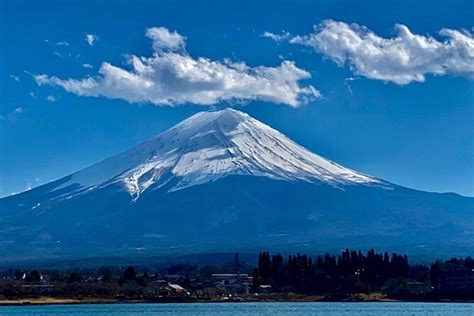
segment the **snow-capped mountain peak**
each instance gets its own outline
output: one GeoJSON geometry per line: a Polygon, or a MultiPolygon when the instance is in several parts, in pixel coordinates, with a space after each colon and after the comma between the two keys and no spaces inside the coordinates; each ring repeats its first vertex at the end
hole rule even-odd
{"type": "Polygon", "coordinates": [[[119,183],[136,199],[146,190],[172,184],[170,191],[174,191],[216,180],[231,175],[267,177],[275,180],[317,182],[322,182],[338,187],[343,185],[360,184],[366,185],[381,184],[380,180],[359,173],[341,166],[313,153],[292,141],[284,135],[261,122],[242,112],[228,108],[220,111],[201,112],[192,116],[152,139],[127,151],[107,159],[72,175],[69,180],[55,189],[64,188],[73,184],[79,184],[76,194],[114,183],[119,183]]]}
{"type": "Polygon", "coordinates": [[[32,253],[44,256],[91,256],[104,257],[109,254],[136,254],[136,248],[145,254],[175,254],[218,252],[227,253],[240,249],[250,252],[277,247],[284,251],[288,249],[340,249],[350,243],[362,248],[377,247],[401,247],[426,253],[427,249],[441,255],[445,251],[466,254],[472,253],[474,232],[473,209],[474,199],[450,194],[441,194],[418,191],[388,183],[343,167],[309,151],[277,131],[244,113],[226,108],[226,110],[198,113],[146,142],[64,178],[48,183],[29,191],[0,200],[0,240],[15,240],[0,246],[2,255],[31,257],[32,253]]]}

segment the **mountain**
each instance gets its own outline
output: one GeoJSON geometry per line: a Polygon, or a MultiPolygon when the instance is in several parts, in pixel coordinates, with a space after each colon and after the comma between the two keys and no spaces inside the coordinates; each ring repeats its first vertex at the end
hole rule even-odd
{"type": "Polygon", "coordinates": [[[244,113],[231,109],[198,113],[146,142],[66,177],[20,194],[0,199],[0,252],[10,259],[75,256],[79,257],[116,255],[179,254],[204,252],[255,251],[270,249],[285,251],[315,251],[338,250],[344,247],[377,247],[418,254],[449,255],[472,254],[474,249],[474,199],[452,194],[429,193],[406,188],[346,168],[311,152],[270,127],[244,113]]]}

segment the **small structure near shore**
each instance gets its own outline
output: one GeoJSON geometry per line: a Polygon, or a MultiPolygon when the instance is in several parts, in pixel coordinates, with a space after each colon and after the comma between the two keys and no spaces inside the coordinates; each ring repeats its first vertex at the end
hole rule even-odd
{"type": "Polygon", "coordinates": [[[161,289],[164,289],[166,291],[169,296],[189,296],[190,294],[185,288],[177,284],[170,283],[168,284],[161,289]]]}

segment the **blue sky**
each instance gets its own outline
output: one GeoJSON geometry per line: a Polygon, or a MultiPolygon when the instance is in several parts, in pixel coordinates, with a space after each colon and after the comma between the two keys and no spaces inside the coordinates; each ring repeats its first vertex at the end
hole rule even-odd
{"type": "Polygon", "coordinates": [[[0,197],[54,180],[128,148],[149,138],[196,112],[232,106],[249,114],[281,131],[310,150],[350,168],[402,185],[426,191],[454,192],[474,197],[474,96],[472,37],[473,1],[304,1],[135,1],[133,5],[125,1],[1,1],[0,8],[0,30],[4,45],[0,51],[0,197]],[[210,66],[216,78],[211,90],[205,85],[196,85],[185,67],[181,71],[189,78],[183,79],[175,73],[153,78],[143,74],[134,79],[164,86],[160,93],[121,79],[117,75],[138,74],[128,62],[132,55],[143,57],[142,65],[161,71],[182,66],[183,62],[194,62],[206,74],[210,66]],[[353,42],[334,40],[333,34],[361,42],[356,50],[353,42]],[[371,47],[377,47],[380,60],[368,56],[371,47]],[[230,76],[239,79],[239,85],[222,84],[230,76]],[[104,61],[114,66],[110,69],[98,71],[104,61]],[[93,42],[87,43],[86,34],[95,34],[93,42]],[[211,65],[198,60],[204,56],[211,65]],[[94,81],[86,86],[88,75],[94,81]],[[406,25],[408,32],[396,24],[406,25]],[[399,56],[400,47],[406,54],[399,56]]]}

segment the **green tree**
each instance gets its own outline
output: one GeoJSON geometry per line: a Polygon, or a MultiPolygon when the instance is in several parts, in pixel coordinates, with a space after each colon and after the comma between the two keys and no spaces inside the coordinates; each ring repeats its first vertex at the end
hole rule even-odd
{"type": "Polygon", "coordinates": [[[101,273],[101,281],[105,283],[110,283],[114,281],[114,276],[113,269],[110,267],[101,267],[99,270],[100,275],[101,273]]]}
{"type": "Polygon", "coordinates": [[[136,276],[137,274],[135,268],[131,266],[130,266],[126,268],[123,273],[123,281],[126,282],[132,282],[136,280],[136,276]]]}
{"type": "Polygon", "coordinates": [[[27,277],[27,281],[34,283],[39,283],[41,280],[41,275],[39,271],[35,269],[31,270],[27,277]]]}
{"type": "Polygon", "coordinates": [[[68,284],[79,283],[80,283],[82,279],[82,275],[80,273],[76,272],[72,272],[68,277],[67,282],[68,284]]]}

